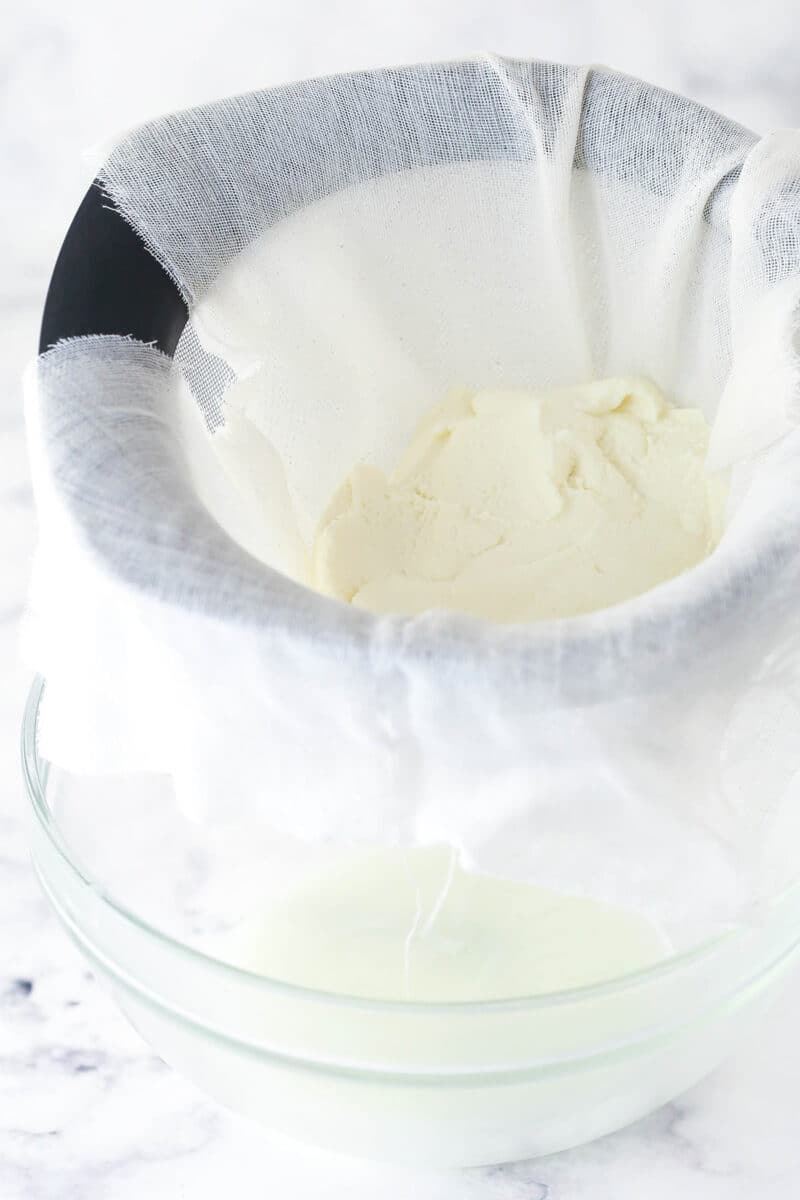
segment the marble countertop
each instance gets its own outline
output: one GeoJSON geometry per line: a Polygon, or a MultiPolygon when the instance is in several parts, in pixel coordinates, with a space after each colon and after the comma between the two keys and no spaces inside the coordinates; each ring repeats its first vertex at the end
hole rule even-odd
{"type": "Polygon", "coordinates": [[[663,0],[640,6],[620,0],[580,0],[548,5],[482,0],[426,0],[425,4],[378,6],[363,0],[214,4],[205,0],[168,6],[146,0],[122,10],[85,0],[68,6],[41,0],[6,13],[0,56],[0,259],[0,590],[0,1040],[0,1197],[4,1200],[200,1200],[230,1193],[240,1197],[457,1200],[790,1200],[800,1194],[800,1040],[796,1028],[800,975],[790,980],[770,1019],[714,1077],[646,1120],[584,1148],[536,1162],[467,1172],[431,1173],[364,1164],[296,1146],[213,1105],[159,1061],[126,1024],[50,914],[29,865],[16,737],[29,678],[18,662],[16,643],[35,531],[21,408],[20,371],[33,352],[46,282],[62,235],[93,170],[81,150],[142,117],[213,96],[306,75],[380,63],[455,56],[486,48],[513,54],[610,63],[708,102],[757,129],[800,124],[800,16],[785,0],[761,0],[756,11],[750,2],[663,0]]]}

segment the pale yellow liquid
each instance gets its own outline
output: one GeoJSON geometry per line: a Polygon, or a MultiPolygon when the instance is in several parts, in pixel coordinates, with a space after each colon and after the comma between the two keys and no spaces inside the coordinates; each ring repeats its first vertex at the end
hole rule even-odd
{"type": "Polygon", "coordinates": [[[336,867],[310,878],[226,938],[225,958],[254,972],[317,990],[376,999],[438,1002],[470,1001],[529,996],[578,987],[627,974],[664,958],[669,950],[664,938],[644,917],[624,909],[462,870],[449,848],[371,850],[346,856],[336,867]]]}

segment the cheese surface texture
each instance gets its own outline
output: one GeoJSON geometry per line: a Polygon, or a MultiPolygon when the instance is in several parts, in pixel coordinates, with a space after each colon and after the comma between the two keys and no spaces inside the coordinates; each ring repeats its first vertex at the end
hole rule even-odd
{"type": "Polygon", "coordinates": [[[433,608],[454,610],[497,621],[512,622],[572,616],[609,606],[639,594],[697,564],[712,551],[721,535],[726,486],[704,471],[710,429],[700,409],[671,407],[657,387],[647,379],[632,376],[539,392],[508,390],[454,391],[421,422],[403,456],[388,476],[370,465],[356,465],[334,495],[319,524],[313,548],[311,585],[324,593],[374,612],[418,613],[433,608]]]}

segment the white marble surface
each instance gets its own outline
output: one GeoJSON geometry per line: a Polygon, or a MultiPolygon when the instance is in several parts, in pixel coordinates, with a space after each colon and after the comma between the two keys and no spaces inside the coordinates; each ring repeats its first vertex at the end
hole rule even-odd
{"type": "Polygon", "coordinates": [[[16,658],[16,634],[35,531],[25,456],[19,373],[34,349],[44,290],[61,236],[92,172],[80,151],[139,118],[216,95],[309,74],[389,62],[453,56],[480,50],[609,63],[694,96],[759,129],[800,124],[800,9],[788,0],[626,3],[614,0],[539,5],[519,0],[428,0],[403,4],[301,2],[166,3],[144,0],[129,6],[40,0],[5,11],[0,46],[0,647],[0,1199],[5,1200],[203,1200],[230,1194],[246,1200],[262,1197],[451,1200],[793,1200],[800,1192],[800,1040],[796,1025],[800,977],[792,979],[772,1018],[735,1059],[687,1096],[625,1132],[551,1159],[490,1170],[440,1174],[396,1170],[335,1158],[290,1144],[215,1107],[160,1063],[125,1024],[49,914],[28,864],[16,738],[28,679],[16,658]]]}

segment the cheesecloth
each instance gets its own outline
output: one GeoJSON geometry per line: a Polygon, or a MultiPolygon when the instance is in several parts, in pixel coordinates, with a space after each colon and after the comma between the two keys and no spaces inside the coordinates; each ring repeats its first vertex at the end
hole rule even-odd
{"type": "Polygon", "coordinates": [[[27,415],[41,532],[24,635],[25,657],[48,681],[38,734],[43,755],[72,772],[168,772],[186,809],[206,823],[260,823],[313,841],[456,845],[472,867],[634,907],[676,929],[749,918],[800,870],[800,429],[797,317],[800,300],[800,135],[784,131],[760,138],[692,102],[607,70],[486,57],[318,79],[237,97],[152,121],[122,138],[100,173],[108,197],[174,279],[191,312],[175,361],[131,338],[93,336],[58,343],[28,372],[27,415]],[[632,372],[650,376],[676,403],[701,407],[712,425],[709,467],[732,472],[727,528],[716,552],[695,569],[615,608],[567,620],[501,627],[447,612],[377,617],[309,591],[302,578],[313,529],[332,492],[358,460],[389,468],[421,416],[453,386],[537,388],[632,372]]]}

